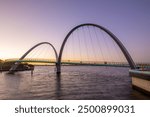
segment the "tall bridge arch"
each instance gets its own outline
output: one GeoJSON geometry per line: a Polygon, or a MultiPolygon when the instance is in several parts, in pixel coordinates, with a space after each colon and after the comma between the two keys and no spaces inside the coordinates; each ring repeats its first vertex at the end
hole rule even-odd
{"type": "MultiPolygon", "coordinates": [[[[56,49],[55,48],[51,43],[47,42],[42,42],[40,43],[39,43],[35,45],[31,48],[24,54],[23,54],[19,60],[19,61],[15,62],[15,64],[10,68],[9,73],[14,73],[16,69],[20,63],[21,59],[22,60],[33,50],[37,47],[41,45],[46,44],[50,45],[54,51],[56,59],[56,64],[58,60],[58,55],[56,49]]],[[[56,67],[57,67],[57,66],[56,65],[56,67]]]]}
{"type": "Polygon", "coordinates": [[[86,24],[81,24],[75,27],[68,33],[64,39],[64,40],[61,46],[58,58],[58,61],[56,65],[57,67],[57,72],[58,74],[61,73],[61,63],[63,51],[66,43],[71,34],[76,30],[81,27],[88,26],[93,26],[98,28],[102,30],[108,34],[115,42],[119,47],[124,55],[129,64],[131,68],[132,69],[136,69],[136,66],[132,58],[127,50],[120,40],[110,31],[104,27],[96,24],[88,23],[84,23],[86,24]]]}

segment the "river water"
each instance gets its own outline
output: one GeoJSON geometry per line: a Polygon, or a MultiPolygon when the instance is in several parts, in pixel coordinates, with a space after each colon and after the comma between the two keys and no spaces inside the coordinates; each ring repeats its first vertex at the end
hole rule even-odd
{"type": "Polygon", "coordinates": [[[136,99],[150,99],[150,97],[149,97],[145,95],[144,94],[132,89],[131,80],[131,79],[128,72],[129,68],[110,67],[90,66],[63,66],[61,75],[56,75],[54,68],[54,66],[36,66],[33,75],[31,75],[30,71],[21,72],[17,73],[14,75],[7,74],[6,72],[0,73],[0,99],[34,99],[62,99],[69,100],[67,99],[92,100],[101,100],[113,99],[117,100],[124,99],[126,100],[131,99],[129,100],[136,99]]]}

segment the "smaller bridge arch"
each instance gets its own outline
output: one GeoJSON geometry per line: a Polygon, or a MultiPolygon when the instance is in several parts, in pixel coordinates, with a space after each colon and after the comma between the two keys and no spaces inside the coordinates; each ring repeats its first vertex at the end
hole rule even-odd
{"type": "MultiPolygon", "coordinates": [[[[19,64],[20,64],[21,60],[23,60],[32,50],[41,45],[46,44],[50,45],[54,51],[56,59],[56,64],[58,60],[58,55],[56,49],[55,48],[51,43],[47,42],[42,42],[40,43],[39,43],[35,45],[31,48],[24,54],[23,54],[19,60],[20,61],[15,62],[14,66],[13,64],[9,71],[9,73],[14,73],[19,64]]],[[[57,67],[57,66],[56,65],[56,67],[57,67]]]]}

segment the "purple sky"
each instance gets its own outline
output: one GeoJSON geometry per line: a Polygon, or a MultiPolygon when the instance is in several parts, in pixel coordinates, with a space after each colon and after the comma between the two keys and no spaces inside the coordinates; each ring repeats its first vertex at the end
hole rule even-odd
{"type": "Polygon", "coordinates": [[[103,26],[107,28],[111,31],[120,39],[127,49],[135,61],[146,62],[150,62],[150,53],[149,55],[150,48],[149,43],[150,45],[150,0],[1,0],[0,3],[0,58],[12,58],[19,57],[27,50],[34,45],[39,42],[46,41],[51,42],[56,47],[57,51],[59,51],[61,43],[68,32],[75,26],[79,24],[89,22],[98,24],[103,26]]]}

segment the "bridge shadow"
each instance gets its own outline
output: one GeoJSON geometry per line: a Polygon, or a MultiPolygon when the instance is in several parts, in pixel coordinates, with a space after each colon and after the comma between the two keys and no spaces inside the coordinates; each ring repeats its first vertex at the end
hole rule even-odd
{"type": "Polygon", "coordinates": [[[62,91],[61,90],[61,74],[56,74],[55,87],[56,98],[59,99],[60,99],[62,91]]]}

